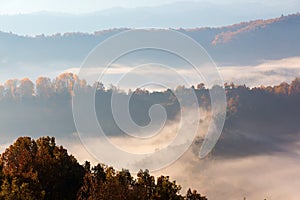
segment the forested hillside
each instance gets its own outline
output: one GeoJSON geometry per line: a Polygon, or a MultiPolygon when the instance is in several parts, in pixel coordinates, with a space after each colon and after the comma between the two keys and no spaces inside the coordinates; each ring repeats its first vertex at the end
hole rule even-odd
{"type": "MultiPolygon", "coordinates": [[[[205,48],[219,66],[230,65],[247,65],[259,63],[265,60],[273,60],[289,57],[300,56],[300,46],[298,37],[300,33],[300,14],[295,14],[267,20],[255,20],[247,22],[243,22],[229,26],[210,28],[178,29],[176,30],[190,36],[205,48]]],[[[0,52],[2,56],[0,66],[7,67],[19,67],[23,68],[29,66],[39,67],[46,66],[62,69],[71,66],[79,66],[90,51],[98,44],[111,36],[130,29],[126,28],[115,29],[100,31],[96,31],[92,34],[82,33],[78,32],[50,35],[52,36],[39,35],[34,37],[22,36],[10,33],[0,32],[0,52]]]]}
{"type": "MultiPolygon", "coordinates": [[[[167,124],[177,123],[177,116],[181,109],[189,109],[191,102],[184,102],[180,105],[176,96],[189,95],[195,92],[200,107],[210,113],[210,98],[209,91],[222,86],[216,86],[207,89],[202,82],[195,86],[179,86],[174,89],[168,89],[164,91],[148,91],[144,89],[138,89],[127,91],[111,86],[106,87],[100,83],[89,85],[83,80],[79,80],[77,76],[70,73],[66,73],[59,76],[53,81],[45,77],[38,78],[35,83],[28,79],[16,80],[8,80],[4,85],[0,85],[0,107],[1,111],[0,122],[0,130],[2,134],[2,141],[9,141],[17,136],[27,134],[38,138],[41,134],[59,137],[68,137],[76,132],[72,112],[72,96],[74,96],[73,87],[79,87],[78,91],[83,93],[95,90],[95,107],[98,120],[106,134],[110,136],[121,136],[125,134],[119,129],[114,120],[111,108],[111,96],[113,91],[126,99],[131,96],[129,108],[132,119],[139,125],[144,126],[148,124],[150,119],[148,113],[151,106],[155,104],[160,104],[165,108],[167,116],[167,124]]],[[[263,86],[251,88],[244,85],[226,84],[222,87],[226,90],[227,102],[227,115],[222,136],[213,153],[220,156],[228,156],[232,157],[264,154],[281,151],[289,151],[285,145],[290,147],[298,141],[299,134],[298,130],[300,109],[298,105],[300,98],[300,79],[296,78],[293,82],[272,86],[263,86]],[[254,144],[256,148],[252,148],[254,144]]],[[[198,142],[202,141],[201,137],[198,142]]]]}

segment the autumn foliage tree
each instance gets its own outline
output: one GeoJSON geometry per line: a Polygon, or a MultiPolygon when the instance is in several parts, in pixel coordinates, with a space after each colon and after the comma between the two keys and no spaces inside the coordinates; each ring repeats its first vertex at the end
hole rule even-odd
{"type": "MultiPolygon", "coordinates": [[[[117,171],[112,167],[102,164],[98,164],[94,167],[87,161],[81,166],[73,156],[68,154],[65,148],[57,146],[53,137],[43,137],[36,140],[26,137],[19,137],[14,144],[7,148],[0,158],[0,199],[9,200],[25,200],[54,199],[103,200],[183,200],[187,198],[179,194],[181,188],[175,181],[171,181],[168,176],[161,176],[156,179],[150,175],[148,170],[140,170],[137,175],[135,179],[127,169],[117,171]]],[[[196,197],[201,197],[200,194],[192,193],[196,197]]],[[[206,200],[206,198],[201,198],[198,200],[206,200]]]]}
{"type": "MultiPolygon", "coordinates": [[[[94,199],[105,200],[162,200],[183,200],[186,198],[179,194],[181,187],[177,185],[175,181],[171,181],[168,176],[162,176],[158,177],[156,181],[154,177],[150,175],[148,170],[141,170],[137,173],[137,177],[136,179],[132,177],[129,171],[124,169],[120,171],[116,171],[111,167],[101,164],[99,164],[91,169],[89,170],[90,164],[86,162],[86,172],[84,179],[84,183],[78,193],[78,200],[90,200],[94,199]]],[[[204,199],[198,199],[201,200],[206,200],[204,199]]]]}
{"type": "Polygon", "coordinates": [[[21,137],[1,155],[0,163],[1,163],[3,176],[0,195],[1,199],[75,199],[77,191],[81,185],[84,172],[83,167],[79,165],[75,158],[67,153],[67,150],[61,147],[56,146],[54,138],[46,137],[41,138],[36,141],[28,137],[21,137]]]}

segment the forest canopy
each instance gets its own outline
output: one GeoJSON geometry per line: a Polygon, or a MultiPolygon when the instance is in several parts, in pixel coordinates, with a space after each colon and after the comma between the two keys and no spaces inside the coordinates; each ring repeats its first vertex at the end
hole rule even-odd
{"type": "Polygon", "coordinates": [[[29,137],[20,137],[9,147],[1,154],[0,161],[0,199],[9,200],[47,199],[94,200],[163,200],[207,200],[206,197],[202,196],[194,190],[189,189],[184,196],[180,194],[181,186],[176,183],[176,181],[172,181],[169,176],[161,176],[156,178],[150,174],[148,170],[140,170],[135,177],[127,170],[116,171],[113,167],[102,164],[98,164],[93,166],[87,161],[82,165],[61,146],[57,146],[54,137],[42,137],[36,140],[29,137]]]}
{"type": "MultiPolygon", "coordinates": [[[[29,135],[36,138],[45,135],[55,136],[56,138],[69,137],[76,131],[72,113],[72,96],[76,95],[73,91],[73,87],[78,87],[76,91],[82,93],[95,91],[95,108],[98,120],[106,134],[110,136],[122,136],[123,132],[118,127],[114,120],[111,107],[111,96],[113,92],[124,98],[130,97],[129,108],[132,120],[143,127],[149,123],[149,108],[156,103],[164,106],[167,116],[167,124],[178,123],[177,117],[182,108],[189,109],[191,103],[187,101],[180,104],[177,98],[184,95],[196,94],[199,106],[210,113],[210,91],[221,87],[226,91],[227,105],[227,115],[222,135],[213,153],[222,156],[244,156],[261,154],[287,150],[283,145],[290,146],[297,141],[300,109],[299,105],[300,97],[300,78],[296,78],[290,83],[284,82],[278,85],[270,86],[261,86],[250,88],[245,85],[237,85],[233,83],[226,83],[222,86],[216,86],[209,88],[202,83],[192,86],[179,86],[174,89],[167,89],[163,91],[149,91],[139,88],[127,91],[122,90],[113,85],[107,86],[100,82],[96,82],[91,86],[84,80],[80,80],[76,74],[64,73],[52,80],[46,77],[39,77],[34,83],[28,78],[20,79],[10,79],[0,86],[0,107],[1,111],[0,120],[0,129],[2,140],[8,142],[20,135],[29,135]],[[257,148],[252,148],[254,144],[257,148]]],[[[196,143],[202,143],[200,138],[196,143]]]]}

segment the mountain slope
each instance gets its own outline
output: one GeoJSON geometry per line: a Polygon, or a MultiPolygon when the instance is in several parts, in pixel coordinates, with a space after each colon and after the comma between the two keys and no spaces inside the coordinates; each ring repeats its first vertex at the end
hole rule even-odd
{"type": "MultiPolygon", "coordinates": [[[[262,62],[263,60],[278,59],[295,56],[300,56],[300,42],[299,38],[300,32],[300,14],[296,14],[268,20],[259,20],[241,23],[230,26],[215,28],[180,29],[176,30],[188,35],[200,43],[220,66],[229,65],[242,65],[262,62]]],[[[113,35],[129,29],[112,29],[103,31],[95,32],[93,34],[79,33],[70,33],[47,36],[42,35],[33,37],[20,36],[10,33],[0,32],[0,67],[19,67],[32,66],[47,67],[49,66],[61,69],[72,66],[79,66],[87,54],[100,42],[113,35]]]]}

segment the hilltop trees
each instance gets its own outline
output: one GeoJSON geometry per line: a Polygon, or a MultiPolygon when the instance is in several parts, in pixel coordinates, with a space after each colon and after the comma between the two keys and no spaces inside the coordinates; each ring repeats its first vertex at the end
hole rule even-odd
{"type": "Polygon", "coordinates": [[[79,79],[77,75],[72,73],[63,73],[56,78],[54,83],[55,87],[55,91],[58,93],[68,93],[72,94],[73,87],[75,83],[75,82],[79,82],[79,79]]]}
{"type": "Polygon", "coordinates": [[[285,82],[282,82],[280,85],[276,86],[274,86],[274,93],[278,95],[288,95],[289,93],[289,84],[285,82]]]}
{"type": "MultiPolygon", "coordinates": [[[[210,108],[210,97],[209,90],[221,89],[221,86],[214,86],[210,89],[206,87],[202,82],[193,87],[179,86],[174,90],[169,89],[159,92],[150,92],[144,89],[134,88],[127,93],[119,89],[112,85],[106,88],[102,82],[96,82],[92,85],[89,85],[85,80],[81,80],[76,74],[70,73],[63,73],[52,80],[46,77],[38,77],[34,84],[29,78],[7,80],[4,85],[0,85],[0,104],[3,99],[7,99],[11,102],[16,102],[31,99],[31,100],[36,99],[36,102],[47,100],[53,101],[56,105],[61,99],[64,103],[75,95],[72,88],[76,87],[77,92],[96,91],[96,98],[102,100],[111,97],[111,93],[115,92],[121,95],[127,96],[131,95],[133,105],[146,105],[147,108],[154,103],[159,103],[165,105],[168,113],[177,114],[176,109],[178,112],[178,100],[176,100],[175,93],[179,98],[183,95],[191,95],[194,91],[198,99],[199,106],[208,109],[210,108]]],[[[239,97],[247,96],[253,99],[264,98],[269,95],[290,97],[297,98],[295,96],[300,93],[300,78],[296,78],[289,84],[284,82],[278,85],[272,86],[263,86],[251,88],[247,87],[244,85],[236,85],[233,83],[225,83],[223,87],[226,91],[227,97],[229,104],[229,113],[235,113],[239,103],[248,100],[239,97]]],[[[187,106],[192,102],[185,101],[187,102],[180,102],[187,106]]]]}
{"type": "Polygon", "coordinates": [[[186,196],[186,200],[207,200],[207,198],[202,196],[199,194],[198,194],[196,190],[195,191],[194,189],[192,193],[191,189],[188,189],[186,196]]]}
{"type": "Polygon", "coordinates": [[[25,138],[20,138],[4,152],[1,156],[0,161],[2,168],[3,177],[2,181],[0,196],[1,199],[40,199],[44,198],[45,193],[39,186],[38,176],[37,178],[38,173],[35,168],[35,164],[34,159],[37,151],[37,147],[36,142],[27,137],[23,137],[25,138]]]}
{"type": "Polygon", "coordinates": [[[36,81],[36,95],[41,98],[43,99],[47,99],[51,97],[54,93],[54,86],[51,81],[50,78],[44,77],[39,77],[36,81]]]}
{"type": "Polygon", "coordinates": [[[91,169],[89,163],[85,163],[86,173],[84,179],[84,183],[78,193],[78,200],[91,200],[95,199],[104,200],[121,200],[125,199],[132,200],[184,200],[185,198],[179,194],[181,187],[177,185],[175,181],[170,181],[168,176],[162,176],[158,177],[156,181],[154,177],[150,175],[148,170],[140,170],[137,175],[137,179],[134,179],[131,175],[129,171],[124,169],[120,171],[116,171],[111,167],[101,164],[99,164],[91,169]]]}
{"type": "Polygon", "coordinates": [[[294,79],[290,85],[289,90],[289,95],[298,94],[300,93],[300,78],[295,78],[297,79],[294,79]]]}
{"type": "MultiPolygon", "coordinates": [[[[63,133],[72,133],[76,130],[72,114],[72,96],[78,95],[73,92],[72,88],[76,87],[76,92],[83,94],[90,92],[95,92],[95,107],[96,113],[99,123],[105,132],[109,135],[118,135],[123,133],[115,122],[111,107],[112,92],[115,92],[120,99],[125,100],[129,99],[129,110],[133,121],[140,126],[144,126],[150,123],[149,110],[154,104],[159,104],[165,108],[168,122],[177,122],[181,108],[190,109],[190,105],[196,105],[191,100],[195,94],[200,108],[209,112],[211,111],[211,106],[210,91],[215,90],[222,89],[221,86],[209,88],[200,83],[194,87],[179,86],[176,90],[168,89],[164,91],[149,91],[142,89],[131,90],[126,92],[116,88],[115,86],[105,87],[103,83],[99,82],[90,85],[84,80],[80,80],[75,74],[69,73],[65,73],[52,80],[46,77],[40,77],[36,80],[35,85],[27,78],[19,80],[15,79],[8,80],[4,85],[0,86],[0,108],[2,112],[0,119],[2,123],[1,131],[8,132],[12,134],[19,134],[24,131],[36,135],[45,130],[48,131],[47,134],[56,135],[63,133]],[[192,97],[192,98],[182,98],[183,95],[192,97]],[[17,122],[19,126],[15,126],[13,122],[17,122]]],[[[290,83],[284,83],[274,86],[262,86],[251,88],[244,85],[236,85],[233,83],[225,84],[222,88],[226,90],[227,104],[227,123],[232,119],[236,120],[244,117],[248,120],[270,119],[279,120],[280,116],[286,115],[291,117],[293,122],[296,120],[295,116],[299,115],[300,111],[298,104],[300,100],[300,80],[299,78],[290,83]]]]}
{"type": "Polygon", "coordinates": [[[34,93],[34,83],[28,78],[24,78],[19,81],[18,92],[20,96],[21,99],[29,99],[33,97],[34,93]]]}
{"type": "Polygon", "coordinates": [[[0,160],[3,175],[0,195],[0,199],[73,199],[76,197],[76,193],[82,182],[82,178],[84,173],[83,167],[79,164],[73,156],[68,155],[66,149],[56,146],[54,138],[46,137],[41,138],[36,141],[28,137],[21,137],[2,154],[0,160]]]}
{"type": "MultiPolygon", "coordinates": [[[[76,131],[72,113],[72,105],[71,97],[78,95],[73,93],[72,87],[78,87],[77,93],[95,92],[95,109],[98,121],[102,128],[108,136],[119,136],[124,134],[115,122],[112,112],[111,104],[112,92],[117,92],[116,96],[123,100],[129,100],[129,107],[130,115],[135,123],[143,127],[150,123],[149,110],[153,105],[158,104],[165,108],[167,116],[167,123],[176,123],[180,118],[180,113],[181,109],[190,109],[193,102],[186,98],[181,98],[183,95],[188,96],[196,93],[199,107],[209,114],[211,108],[210,91],[215,90],[222,89],[221,86],[210,88],[201,83],[193,87],[181,86],[174,90],[170,89],[163,91],[149,91],[141,89],[132,90],[127,93],[114,87],[105,87],[103,83],[97,82],[91,86],[85,81],[80,79],[75,75],[71,73],[66,73],[53,80],[45,77],[38,78],[35,85],[27,78],[20,80],[12,79],[7,81],[4,85],[0,86],[0,105],[1,113],[0,117],[1,123],[0,131],[14,135],[18,135],[25,132],[37,135],[42,131],[52,135],[70,134],[76,131]]],[[[298,133],[300,108],[298,105],[300,100],[300,79],[298,78],[290,83],[283,83],[273,86],[262,86],[251,88],[244,85],[239,85],[232,83],[226,84],[222,87],[226,90],[227,106],[227,113],[225,125],[223,132],[228,137],[238,138],[233,136],[233,134],[250,123],[256,124],[250,127],[257,128],[252,131],[246,139],[242,137],[239,139],[248,141],[256,134],[263,134],[267,137],[274,135],[274,140],[278,142],[278,137],[283,139],[283,134],[278,134],[275,138],[275,132],[279,131],[283,123],[285,127],[283,131],[290,134],[298,133]],[[270,131],[263,130],[262,126],[267,124],[270,131]],[[248,122],[241,126],[241,121],[248,122]]],[[[265,141],[261,141],[261,145],[263,149],[265,141]]],[[[225,141],[225,137],[219,141],[225,141]]]]}
{"type": "MultiPolygon", "coordinates": [[[[87,161],[81,166],[73,156],[68,154],[66,148],[56,146],[55,139],[48,137],[44,137],[34,140],[29,137],[19,137],[14,144],[7,148],[0,158],[0,199],[9,200],[13,199],[20,200],[25,200],[32,199],[36,200],[43,199],[53,199],[104,200],[182,200],[187,199],[191,200],[190,196],[184,197],[179,194],[181,187],[174,181],[170,181],[168,176],[159,176],[156,181],[154,177],[150,175],[148,170],[140,170],[137,175],[137,179],[133,177],[128,170],[117,171],[112,167],[101,164],[92,167],[87,161]]],[[[205,200],[207,199],[194,191],[192,200],[205,200]]]]}
{"type": "Polygon", "coordinates": [[[7,98],[15,100],[17,96],[17,88],[18,80],[16,79],[9,79],[11,80],[7,80],[4,85],[5,90],[4,91],[4,96],[7,98]]]}

